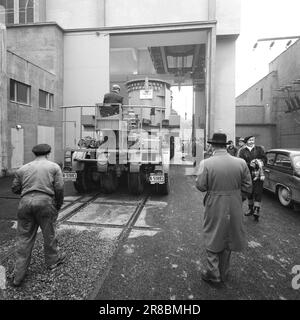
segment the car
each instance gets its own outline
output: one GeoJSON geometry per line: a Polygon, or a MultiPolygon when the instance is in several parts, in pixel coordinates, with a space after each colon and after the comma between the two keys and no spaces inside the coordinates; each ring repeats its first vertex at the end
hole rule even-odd
{"type": "Polygon", "coordinates": [[[286,207],[292,207],[292,205],[298,206],[300,203],[300,148],[298,149],[271,149],[266,152],[267,162],[264,167],[265,177],[264,188],[276,194],[280,203],[286,207]]]}

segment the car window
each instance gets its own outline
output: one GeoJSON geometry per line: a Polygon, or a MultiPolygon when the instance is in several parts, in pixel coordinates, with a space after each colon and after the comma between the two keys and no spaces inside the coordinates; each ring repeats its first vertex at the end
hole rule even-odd
{"type": "Polygon", "coordinates": [[[267,160],[267,164],[270,165],[274,165],[275,159],[276,154],[274,153],[270,153],[272,152],[266,154],[267,160]]]}
{"type": "Polygon", "coordinates": [[[291,161],[288,155],[280,154],[278,154],[276,158],[275,163],[274,165],[279,167],[288,168],[286,169],[292,168],[291,161]]]}

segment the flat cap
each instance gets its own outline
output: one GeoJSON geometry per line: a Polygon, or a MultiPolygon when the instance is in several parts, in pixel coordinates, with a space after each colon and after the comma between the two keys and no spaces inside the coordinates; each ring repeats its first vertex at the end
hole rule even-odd
{"type": "Polygon", "coordinates": [[[34,146],[32,150],[33,153],[37,156],[41,155],[45,155],[51,152],[51,146],[47,144],[39,144],[35,146],[34,146]]]}
{"type": "Polygon", "coordinates": [[[119,85],[115,84],[113,84],[112,89],[113,90],[120,90],[121,89],[119,85]]]}

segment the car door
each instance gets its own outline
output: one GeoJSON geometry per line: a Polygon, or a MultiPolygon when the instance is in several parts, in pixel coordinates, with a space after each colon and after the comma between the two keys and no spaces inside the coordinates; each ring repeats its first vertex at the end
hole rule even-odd
{"type": "Polygon", "coordinates": [[[274,181],[274,184],[281,185],[285,186],[291,189],[293,184],[293,170],[291,160],[289,154],[283,153],[278,153],[275,159],[275,160],[274,166],[272,172],[270,172],[270,180],[274,181]]]}
{"type": "Polygon", "coordinates": [[[275,186],[276,184],[274,180],[272,180],[270,179],[274,177],[274,166],[276,155],[276,153],[271,151],[266,153],[267,161],[267,162],[264,168],[265,179],[264,184],[264,188],[265,188],[274,192],[275,192],[276,187],[275,186]]]}
{"type": "Polygon", "coordinates": [[[300,155],[295,155],[291,157],[292,163],[294,170],[293,180],[294,182],[292,188],[292,199],[297,202],[300,203],[300,155]]]}

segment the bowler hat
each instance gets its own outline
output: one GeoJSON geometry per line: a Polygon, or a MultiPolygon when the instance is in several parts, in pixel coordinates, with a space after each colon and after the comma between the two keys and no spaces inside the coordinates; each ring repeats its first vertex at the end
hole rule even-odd
{"type": "Polygon", "coordinates": [[[227,138],[226,134],[222,133],[214,133],[212,139],[207,141],[207,143],[212,144],[226,145],[229,144],[226,140],[227,140],[227,138]]]}
{"type": "Polygon", "coordinates": [[[34,146],[32,150],[33,153],[37,156],[41,155],[45,155],[51,152],[51,146],[47,144],[39,144],[35,146],[34,146]]]}
{"type": "Polygon", "coordinates": [[[246,137],[245,136],[244,142],[247,143],[247,141],[251,138],[255,136],[251,135],[246,137]]]}

